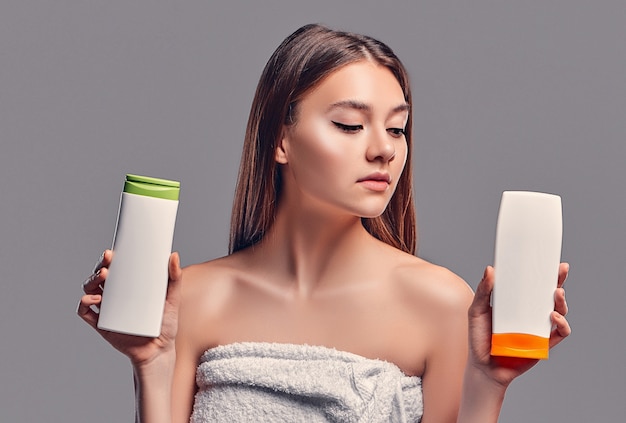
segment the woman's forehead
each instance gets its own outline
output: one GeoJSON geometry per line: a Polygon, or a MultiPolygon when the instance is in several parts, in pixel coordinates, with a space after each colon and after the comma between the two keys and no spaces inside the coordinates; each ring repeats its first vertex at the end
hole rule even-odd
{"type": "Polygon", "coordinates": [[[388,68],[369,61],[359,61],[339,68],[325,78],[313,89],[304,96],[302,101],[313,105],[322,106],[326,109],[352,109],[364,111],[381,108],[400,112],[408,110],[409,106],[405,100],[403,90],[395,76],[388,68]]]}

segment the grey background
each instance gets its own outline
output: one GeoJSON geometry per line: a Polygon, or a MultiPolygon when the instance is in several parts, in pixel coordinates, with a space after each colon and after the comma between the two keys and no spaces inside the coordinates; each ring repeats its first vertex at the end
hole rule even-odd
{"type": "Polygon", "coordinates": [[[81,284],[102,250],[110,245],[124,173],[131,172],[181,180],[183,188],[174,245],[186,265],[225,254],[230,207],[246,119],[255,86],[265,61],[281,40],[302,24],[316,22],[372,35],[390,44],[410,70],[415,96],[415,177],[421,256],[452,269],[475,287],[484,267],[492,261],[498,203],[503,189],[529,189],[561,194],[564,206],[564,259],[573,265],[567,288],[573,335],[544,362],[511,385],[502,414],[502,422],[548,422],[625,421],[626,359],[624,254],[626,198],[626,3],[622,1],[375,1],[237,2],[215,5],[205,1],[1,1],[0,6],[0,332],[0,421],[111,422],[132,420],[132,380],[129,364],[74,315],[81,284]]]}

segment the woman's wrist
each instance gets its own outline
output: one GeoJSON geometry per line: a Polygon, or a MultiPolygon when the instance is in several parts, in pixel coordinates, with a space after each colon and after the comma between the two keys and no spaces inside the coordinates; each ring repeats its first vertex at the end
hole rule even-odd
{"type": "Polygon", "coordinates": [[[171,422],[171,404],[172,386],[176,356],[175,352],[172,348],[172,352],[162,354],[149,361],[138,364],[133,363],[133,367],[136,401],[136,422],[160,422],[167,423],[171,422]]]}
{"type": "Polygon", "coordinates": [[[459,414],[458,422],[461,423],[479,422],[483,423],[492,422],[497,422],[498,418],[504,399],[506,391],[508,386],[501,383],[488,376],[483,370],[473,365],[468,363],[464,375],[462,396],[459,414]]]}
{"type": "Polygon", "coordinates": [[[176,364],[176,350],[172,349],[171,351],[160,354],[157,356],[148,360],[140,362],[133,362],[132,364],[136,382],[154,382],[170,380],[174,373],[174,367],[176,364]]]}

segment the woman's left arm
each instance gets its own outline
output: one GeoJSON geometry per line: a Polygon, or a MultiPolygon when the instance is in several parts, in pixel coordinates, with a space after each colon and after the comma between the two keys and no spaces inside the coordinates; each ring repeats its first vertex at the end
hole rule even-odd
{"type": "Polygon", "coordinates": [[[429,330],[423,340],[428,346],[422,382],[424,410],[422,423],[456,423],[462,395],[462,386],[468,355],[468,310],[474,297],[468,284],[452,272],[440,270],[429,275],[428,291],[420,295],[430,300],[421,303],[420,308],[423,318],[429,322],[429,330]]]}
{"type": "MultiPolygon", "coordinates": [[[[469,353],[463,383],[463,391],[457,423],[475,422],[497,422],[506,390],[510,383],[517,377],[532,368],[539,360],[533,359],[491,356],[490,351],[492,323],[490,300],[494,282],[494,270],[491,266],[486,268],[482,281],[478,285],[474,299],[468,311],[469,327],[469,353]]],[[[565,317],[568,311],[563,285],[569,272],[569,265],[563,262],[559,268],[559,273],[557,287],[555,294],[555,309],[551,315],[553,329],[550,338],[550,349],[571,334],[571,329],[565,317]]]]}

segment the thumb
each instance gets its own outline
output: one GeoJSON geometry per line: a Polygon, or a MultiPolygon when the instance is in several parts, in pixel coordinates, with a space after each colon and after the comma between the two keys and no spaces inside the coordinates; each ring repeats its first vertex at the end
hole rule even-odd
{"type": "Polygon", "coordinates": [[[470,316],[476,316],[487,313],[491,310],[490,299],[494,284],[494,268],[491,266],[487,266],[482,279],[477,287],[474,298],[469,310],[470,316]]]}
{"type": "Polygon", "coordinates": [[[168,302],[174,305],[178,305],[180,298],[180,294],[182,278],[183,274],[182,270],[180,266],[180,258],[178,252],[173,252],[170,257],[168,268],[169,275],[169,279],[167,293],[167,302],[168,302]]]}
{"type": "Polygon", "coordinates": [[[169,262],[168,268],[170,284],[173,282],[181,281],[182,277],[182,270],[180,266],[180,258],[178,252],[173,252],[170,257],[169,262]]]}

